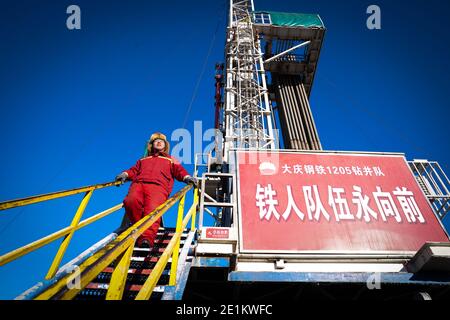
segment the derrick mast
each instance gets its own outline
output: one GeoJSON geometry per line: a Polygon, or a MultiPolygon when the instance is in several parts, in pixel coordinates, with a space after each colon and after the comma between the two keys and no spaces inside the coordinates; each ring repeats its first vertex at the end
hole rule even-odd
{"type": "Polygon", "coordinates": [[[1,210],[86,192],[71,226],[0,257],[0,266],[52,241],[65,237],[45,279],[20,295],[17,299],[161,299],[165,300],[194,299],[217,300],[247,298],[266,301],[315,299],[413,299],[450,298],[450,238],[442,222],[450,210],[450,181],[437,162],[425,160],[407,161],[403,153],[324,151],[314,122],[309,100],[326,29],[319,14],[255,11],[253,0],[230,0],[224,64],[216,64],[215,97],[216,158],[212,157],[213,152],[195,155],[194,175],[201,178],[201,187],[195,189],[191,206],[184,217],[186,193],[193,187],[186,186],[132,226],[125,220],[119,228],[58,269],[73,233],[82,227],[123,208],[121,203],[80,222],[81,216],[94,190],[120,184],[116,181],[0,203],[1,210]],[[160,227],[155,244],[152,248],[134,246],[138,237],[175,204],[179,204],[176,228],[160,227]],[[81,286],[70,286],[79,274],[81,286]],[[379,282],[381,290],[372,290],[373,281],[379,282]],[[204,222],[204,215],[214,220],[204,222]],[[281,135],[276,134],[278,122],[281,135]]]}
{"type": "Polygon", "coordinates": [[[260,41],[253,27],[252,16],[254,9],[253,0],[230,0],[226,45],[225,99],[224,101],[223,152],[224,161],[227,161],[228,151],[233,148],[258,149],[275,149],[277,142],[275,136],[272,111],[270,106],[265,72],[262,57],[260,41]]]}
{"type": "Polygon", "coordinates": [[[305,291],[304,296],[321,296],[323,292],[307,292],[308,288],[331,287],[326,296],[336,296],[382,298],[399,296],[399,284],[412,298],[423,290],[437,290],[440,285],[449,286],[448,278],[441,277],[434,283],[433,276],[450,270],[450,239],[441,222],[448,209],[449,188],[432,186],[439,180],[444,186],[450,182],[444,173],[427,160],[408,162],[402,153],[330,151],[323,150],[309,101],[326,30],[319,14],[265,11],[255,11],[253,0],[230,0],[225,53],[225,70],[216,64],[215,127],[217,128],[215,158],[208,152],[206,163],[196,161],[195,174],[200,177],[198,238],[190,276],[191,281],[186,287],[186,296],[200,292],[206,297],[268,297],[279,291],[281,296],[291,297],[305,291]],[[375,273],[383,275],[383,291],[366,291],[368,280],[375,273]],[[417,282],[418,276],[431,272],[432,276],[417,282]],[[286,289],[294,283],[297,292],[289,293],[286,289]],[[439,172],[440,179],[431,177],[439,172]]]}

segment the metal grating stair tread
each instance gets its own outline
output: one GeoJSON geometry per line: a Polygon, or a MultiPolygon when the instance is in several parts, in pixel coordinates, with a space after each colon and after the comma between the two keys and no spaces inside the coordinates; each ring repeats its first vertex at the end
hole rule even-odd
{"type": "MultiPolygon", "coordinates": [[[[123,300],[127,300],[134,299],[153,270],[160,257],[166,248],[175,232],[174,228],[160,228],[155,241],[153,248],[143,248],[135,247],[131,258],[125,288],[123,295],[123,300]]],[[[76,298],[78,300],[104,300],[106,296],[110,281],[115,268],[116,261],[107,267],[90,283],[81,291],[76,298]]],[[[172,258],[170,258],[152,294],[151,299],[160,299],[164,292],[164,288],[169,282],[171,264],[172,258]]],[[[180,251],[186,241],[188,231],[186,228],[181,237],[180,244],[180,251]]]]}

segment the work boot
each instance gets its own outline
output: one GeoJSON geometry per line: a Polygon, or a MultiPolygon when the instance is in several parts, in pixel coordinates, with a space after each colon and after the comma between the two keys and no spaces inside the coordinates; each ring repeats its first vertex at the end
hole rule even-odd
{"type": "Polygon", "coordinates": [[[138,246],[141,248],[151,248],[151,244],[149,240],[148,239],[144,239],[142,240],[138,243],[138,246]]]}

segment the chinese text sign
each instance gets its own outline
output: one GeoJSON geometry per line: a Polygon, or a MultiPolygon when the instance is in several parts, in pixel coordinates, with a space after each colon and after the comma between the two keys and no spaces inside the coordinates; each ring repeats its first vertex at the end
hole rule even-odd
{"type": "Polygon", "coordinates": [[[394,155],[337,154],[316,153],[280,153],[270,158],[258,157],[258,152],[238,152],[240,200],[241,211],[240,215],[241,247],[244,251],[352,251],[370,252],[379,251],[417,251],[426,241],[449,242],[448,238],[415,180],[403,157],[394,155]],[[249,157],[258,161],[248,161],[249,157]]]}

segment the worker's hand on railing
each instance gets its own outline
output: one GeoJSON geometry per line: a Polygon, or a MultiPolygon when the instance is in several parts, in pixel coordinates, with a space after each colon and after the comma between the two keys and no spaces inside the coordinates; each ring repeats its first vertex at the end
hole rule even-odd
{"type": "Polygon", "coordinates": [[[198,187],[198,179],[189,175],[184,178],[184,182],[187,184],[191,184],[195,187],[198,187]]]}
{"type": "Polygon", "coordinates": [[[128,175],[126,172],[122,172],[122,173],[118,175],[115,177],[115,181],[120,181],[122,185],[124,182],[125,184],[126,179],[127,181],[128,175]]]}

